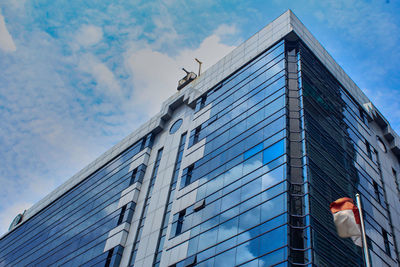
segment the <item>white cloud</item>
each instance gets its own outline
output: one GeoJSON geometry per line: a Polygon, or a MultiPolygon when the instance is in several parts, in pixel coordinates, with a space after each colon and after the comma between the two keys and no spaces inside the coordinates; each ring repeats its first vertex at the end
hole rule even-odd
{"type": "Polygon", "coordinates": [[[232,25],[222,24],[214,31],[214,34],[221,37],[224,36],[229,35],[233,35],[237,33],[237,29],[236,27],[232,25]]]}
{"type": "Polygon", "coordinates": [[[94,45],[98,43],[103,37],[103,32],[101,28],[93,25],[84,25],[80,27],[80,28],[77,32],[75,38],[76,42],[80,45],[85,47],[94,45]]]}
{"type": "Polygon", "coordinates": [[[173,56],[159,52],[150,45],[136,44],[129,49],[125,55],[126,66],[130,70],[132,77],[132,82],[135,89],[133,100],[138,105],[150,115],[154,115],[159,109],[163,100],[172,95],[176,90],[178,80],[185,76],[181,68],[193,71],[197,73],[198,66],[194,59],[197,58],[203,62],[202,69],[203,71],[214,64],[226,54],[236,47],[222,43],[221,39],[221,35],[227,35],[236,33],[236,29],[232,26],[222,25],[213,34],[203,40],[197,48],[191,49],[187,48],[182,50],[173,56]]]}
{"type": "MultiPolygon", "coordinates": [[[[183,45],[177,42],[180,38],[173,26],[172,21],[164,21],[161,15],[157,20],[157,28],[152,32],[154,39],[140,46],[136,43],[123,55],[119,49],[130,47],[125,43],[112,51],[104,49],[108,44],[103,41],[103,29],[92,25],[83,25],[78,31],[65,33],[66,39],[55,40],[55,37],[37,29],[29,33],[29,42],[18,48],[18,55],[19,64],[13,64],[6,68],[2,77],[4,86],[0,88],[0,105],[6,106],[6,111],[0,114],[0,118],[3,123],[0,129],[0,136],[5,137],[2,144],[3,149],[0,158],[3,163],[0,169],[0,224],[0,232],[4,232],[15,215],[39,200],[103,152],[128,134],[153,114],[159,111],[161,102],[176,91],[177,81],[184,76],[181,66],[197,72],[197,65],[193,58],[197,57],[204,62],[204,67],[209,66],[233,48],[220,39],[234,32],[230,26],[222,28],[209,36],[195,48],[179,50],[183,45]],[[59,44],[64,44],[72,50],[72,55],[65,55],[64,48],[59,44]],[[174,54],[163,52],[168,51],[181,51],[174,54]],[[122,64],[119,57],[120,53],[124,56],[122,64]],[[19,204],[23,198],[25,205],[19,204]]],[[[138,25],[134,35],[124,31],[124,36],[136,36],[142,33],[142,26],[138,25]]],[[[109,29],[103,28],[109,34],[109,29]]]]}
{"type": "Polygon", "coordinates": [[[91,74],[97,83],[98,87],[97,88],[101,90],[109,96],[114,97],[121,97],[121,91],[119,83],[116,79],[113,72],[103,63],[92,54],[86,54],[80,56],[79,67],[84,72],[91,74]]]}
{"type": "Polygon", "coordinates": [[[9,6],[14,9],[20,10],[20,9],[24,8],[24,6],[26,2],[26,0],[12,0],[9,2],[9,6]]]}
{"type": "Polygon", "coordinates": [[[121,129],[120,124],[121,116],[117,117],[113,111],[116,110],[114,98],[110,97],[111,91],[108,87],[119,88],[110,70],[96,58],[72,57],[67,58],[52,37],[42,31],[32,31],[29,36],[30,41],[20,47],[14,57],[18,64],[7,64],[5,60],[0,60],[2,67],[0,93],[0,106],[5,108],[0,113],[1,126],[0,131],[2,150],[0,154],[0,219],[0,233],[5,232],[14,216],[23,209],[8,209],[22,200],[26,203],[35,203],[90,162],[97,157],[114,143],[129,133],[129,129],[121,129]],[[70,67],[77,64],[78,59],[88,60],[87,64],[97,79],[100,95],[87,89],[82,79],[84,75],[70,67]],[[110,126],[105,120],[111,120],[114,125],[110,126]],[[103,91],[107,93],[105,97],[103,91]],[[109,119],[114,116],[113,120],[109,119]]]}
{"type": "Polygon", "coordinates": [[[1,49],[6,52],[12,52],[16,51],[16,47],[12,37],[8,31],[6,25],[4,17],[0,14],[0,49],[1,49]]]}
{"type": "Polygon", "coordinates": [[[174,26],[173,17],[164,5],[157,4],[157,8],[159,13],[158,15],[153,15],[151,19],[155,27],[155,28],[152,32],[144,33],[149,39],[153,40],[152,48],[156,49],[160,49],[168,47],[175,47],[175,43],[181,39],[174,26]]]}

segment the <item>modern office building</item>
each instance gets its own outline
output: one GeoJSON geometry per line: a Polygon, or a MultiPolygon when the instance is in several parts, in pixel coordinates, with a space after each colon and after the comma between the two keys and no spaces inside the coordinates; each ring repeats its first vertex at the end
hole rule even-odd
{"type": "Polygon", "coordinates": [[[329,209],[329,203],[341,197],[353,197],[358,191],[362,197],[371,261],[374,266],[397,266],[399,262],[400,228],[399,176],[400,139],[383,116],[291,11],[287,11],[198,77],[189,73],[179,84],[179,90],[165,102],[157,115],[28,210],[15,219],[9,231],[0,238],[0,266],[217,266],[363,266],[362,250],[349,240],[338,238],[329,209]]]}

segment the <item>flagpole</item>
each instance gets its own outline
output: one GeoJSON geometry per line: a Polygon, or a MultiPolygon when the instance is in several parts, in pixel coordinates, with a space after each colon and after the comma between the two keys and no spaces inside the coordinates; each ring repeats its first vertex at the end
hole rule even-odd
{"type": "Polygon", "coordinates": [[[365,228],[363,216],[363,212],[361,204],[361,199],[359,194],[358,193],[354,196],[356,196],[356,202],[359,211],[361,226],[362,241],[364,254],[364,259],[366,267],[371,267],[370,262],[368,250],[365,228]]]}

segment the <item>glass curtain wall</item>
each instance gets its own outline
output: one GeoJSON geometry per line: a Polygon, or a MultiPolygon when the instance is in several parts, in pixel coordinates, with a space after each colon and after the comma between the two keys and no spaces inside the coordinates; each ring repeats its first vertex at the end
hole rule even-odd
{"type": "Polygon", "coordinates": [[[146,166],[142,165],[134,170],[128,170],[134,156],[146,147],[152,147],[152,135],[150,134],[138,142],[63,195],[54,202],[1,239],[0,246],[0,266],[47,266],[51,265],[58,266],[64,265],[73,266],[85,265],[89,266],[101,263],[103,266],[109,260],[114,257],[113,253],[121,254],[121,250],[116,250],[110,254],[109,252],[103,252],[109,232],[119,224],[130,221],[135,207],[133,206],[117,208],[121,192],[135,182],[141,181],[146,166]]]}
{"type": "Polygon", "coordinates": [[[198,266],[232,266],[236,265],[267,266],[279,265],[286,266],[287,256],[288,232],[286,167],[287,163],[286,149],[287,143],[286,136],[285,57],[283,40],[262,54],[233,75],[220,83],[197,101],[196,113],[210,112],[210,119],[190,132],[188,145],[191,146],[205,138],[204,157],[184,169],[180,182],[180,190],[198,180],[197,186],[191,190],[197,190],[197,203],[203,204],[191,206],[173,215],[173,222],[170,232],[169,238],[174,238],[190,230],[190,238],[175,246],[181,246],[188,241],[188,258],[176,265],[181,266],[196,262],[198,266]]]}
{"type": "Polygon", "coordinates": [[[329,208],[329,204],[336,199],[347,196],[354,199],[357,192],[361,194],[363,202],[370,253],[373,266],[392,266],[396,264],[394,260],[395,255],[388,213],[381,180],[379,166],[379,159],[376,149],[371,146],[366,139],[371,133],[363,110],[327,70],[316,58],[305,45],[299,42],[301,73],[301,88],[303,95],[303,100],[307,162],[307,174],[309,182],[311,222],[314,263],[319,266],[363,266],[362,253],[359,247],[355,246],[350,239],[342,239],[338,237],[329,208]]]}

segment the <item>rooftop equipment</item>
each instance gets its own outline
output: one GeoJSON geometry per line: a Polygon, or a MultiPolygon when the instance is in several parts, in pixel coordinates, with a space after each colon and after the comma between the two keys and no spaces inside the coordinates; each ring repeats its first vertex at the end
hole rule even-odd
{"type": "Polygon", "coordinates": [[[179,80],[177,89],[178,91],[185,87],[187,85],[197,77],[197,75],[193,72],[189,72],[183,68],[181,69],[186,72],[186,76],[179,80]]]}

